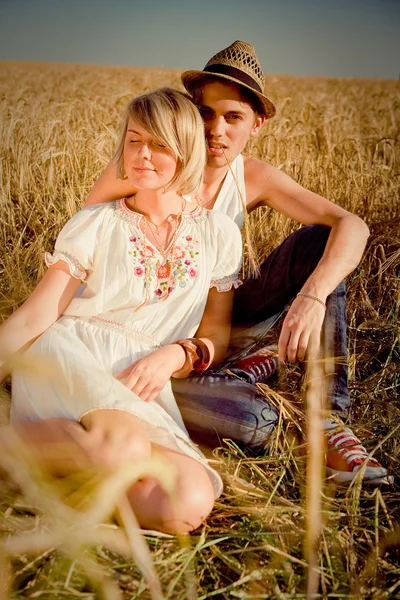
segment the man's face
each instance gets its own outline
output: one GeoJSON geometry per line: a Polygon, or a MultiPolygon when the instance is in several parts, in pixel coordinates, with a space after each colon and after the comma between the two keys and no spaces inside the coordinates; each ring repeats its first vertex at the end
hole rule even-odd
{"type": "Polygon", "coordinates": [[[226,166],[227,162],[232,162],[243,150],[249,139],[258,133],[264,121],[264,117],[256,114],[249,104],[242,101],[239,87],[234,84],[216,82],[207,82],[202,89],[201,100],[199,108],[204,121],[208,152],[207,166],[215,168],[226,166]]]}

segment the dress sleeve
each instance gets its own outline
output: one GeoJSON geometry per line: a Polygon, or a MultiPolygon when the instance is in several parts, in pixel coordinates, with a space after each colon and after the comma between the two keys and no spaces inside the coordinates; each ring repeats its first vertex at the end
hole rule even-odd
{"type": "Polygon", "coordinates": [[[69,270],[71,276],[85,282],[90,271],[93,265],[95,251],[107,208],[107,205],[95,205],[82,210],[75,214],[65,225],[58,236],[55,245],[54,253],[45,252],[45,262],[48,267],[55,264],[61,260],[68,264],[69,270]]]}
{"type": "Polygon", "coordinates": [[[216,287],[218,291],[222,292],[229,291],[232,287],[236,288],[240,286],[242,282],[238,278],[242,263],[242,240],[239,228],[231,218],[221,214],[213,213],[212,217],[215,221],[215,227],[216,231],[215,240],[216,247],[215,258],[215,262],[210,283],[210,287],[216,287]]]}

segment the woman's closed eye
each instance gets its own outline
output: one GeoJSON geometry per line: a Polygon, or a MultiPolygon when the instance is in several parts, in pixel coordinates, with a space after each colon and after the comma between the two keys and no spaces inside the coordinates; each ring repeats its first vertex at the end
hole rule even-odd
{"type": "Polygon", "coordinates": [[[158,140],[153,140],[152,144],[156,147],[159,148],[166,149],[167,147],[164,143],[158,140]]]}

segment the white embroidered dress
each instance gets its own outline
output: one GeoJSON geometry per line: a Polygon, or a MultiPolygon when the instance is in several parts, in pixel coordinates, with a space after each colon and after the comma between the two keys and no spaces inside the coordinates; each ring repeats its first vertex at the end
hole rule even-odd
{"type": "Polygon", "coordinates": [[[139,358],[161,346],[195,334],[201,320],[210,287],[215,286],[221,292],[239,284],[237,277],[241,262],[241,239],[239,229],[229,217],[198,208],[189,214],[183,214],[173,243],[162,256],[148,240],[144,251],[144,236],[140,227],[141,215],[128,209],[124,199],[113,203],[92,206],[77,213],[65,226],[58,237],[53,255],[46,254],[47,265],[63,260],[69,265],[71,274],[84,282],[62,316],[32,344],[25,354],[47,361],[52,366],[44,378],[29,371],[15,370],[13,374],[11,422],[34,421],[56,417],[78,421],[87,413],[98,408],[126,410],[139,417],[153,442],[186,454],[202,462],[207,469],[213,483],[216,497],[223,488],[220,478],[209,466],[198,448],[188,437],[169,382],[153,401],[145,402],[113,377],[139,358]]]}

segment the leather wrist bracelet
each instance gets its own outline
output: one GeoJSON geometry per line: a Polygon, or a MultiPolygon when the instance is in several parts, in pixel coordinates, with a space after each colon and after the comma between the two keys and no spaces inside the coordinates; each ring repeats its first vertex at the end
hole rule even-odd
{"type": "Polygon", "coordinates": [[[184,349],[186,357],[185,362],[181,369],[173,373],[173,378],[185,378],[191,373],[202,373],[210,366],[211,360],[210,353],[207,345],[201,340],[197,338],[187,338],[173,342],[184,349]]]}
{"type": "Polygon", "coordinates": [[[298,293],[297,296],[303,296],[309,298],[318,302],[319,303],[326,309],[326,305],[324,301],[317,297],[313,295],[306,292],[302,292],[302,291],[298,293]]]}

